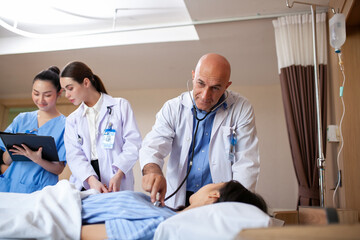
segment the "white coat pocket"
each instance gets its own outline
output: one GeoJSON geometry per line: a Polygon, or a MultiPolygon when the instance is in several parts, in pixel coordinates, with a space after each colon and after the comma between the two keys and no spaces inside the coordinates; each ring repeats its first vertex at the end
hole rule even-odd
{"type": "Polygon", "coordinates": [[[230,144],[230,140],[231,134],[233,128],[232,128],[228,126],[221,126],[219,130],[219,136],[221,136],[222,140],[222,144],[223,144],[222,148],[224,149],[224,157],[225,159],[229,159],[230,144]]]}

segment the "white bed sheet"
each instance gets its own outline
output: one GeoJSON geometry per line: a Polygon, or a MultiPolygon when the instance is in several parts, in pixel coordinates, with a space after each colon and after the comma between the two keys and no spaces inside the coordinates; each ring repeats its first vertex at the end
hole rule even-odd
{"type": "Polygon", "coordinates": [[[80,192],[71,184],[66,179],[58,182],[55,186],[49,186],[40,191],[29,194],[9,193],[0,193],[0,239],[6,239],[10,238],[21,239],[29,238],[36,239],[80,239],[81,227],[81,199],[80,192]]]}

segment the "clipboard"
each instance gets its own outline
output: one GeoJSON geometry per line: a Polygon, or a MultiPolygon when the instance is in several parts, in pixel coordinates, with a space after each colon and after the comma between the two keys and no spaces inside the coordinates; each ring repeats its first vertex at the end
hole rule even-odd
{"type": "Polygon", "coordinates": [[[13,161],[31,161],[30,159],[22,155],[13,155],[10,149],[13,149],[13,145],[21,146],[21,144],[27,145],[31,150],[36,151],[41,147],[43,147],[42,154],[42,158],[49,161],[59,161],[59,159],[57,150],[53,136],[41,136],[33,134],[19,133],[14,133],[0,132],[0,137],[9,153],[13,161]]]}

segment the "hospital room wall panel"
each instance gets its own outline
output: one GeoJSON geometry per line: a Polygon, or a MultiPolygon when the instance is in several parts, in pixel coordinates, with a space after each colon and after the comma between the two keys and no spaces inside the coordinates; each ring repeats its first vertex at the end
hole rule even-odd
{"type": "Polygon", "coordinates": [[[79,106],[75,106],[71,103],[64,97],[62,97],[58,100],[57,105],[57,109],[65,116],[67,116],[75,110],[79,106]]]}
{"type": "Polygon", "coordinates": [[[6,124],[5,123],[7,118],[7,114],[6,107],[2,104],[0,104],[0,130],[4,130],[6,128],[6,124]]]}
{"type": "Polygon", "coordinates": [[[345,192],[345,208],[357,209],[360,214],[360,176],[359,172],[360,168],[360,152],[359,148],[360,144],[360,105],[358,104],[360,101],[360,68],[359,70],[360,62],[360,25],[356,28],[348,29],[348,33],[347,44],[344,48],[344,60],[346,68],[350,70],[347,75],[346,92],[344,96],[344,99],[346,103],[346,116],[344,119],[344,127],[343,132],[345,141],[343,159],[344,178],[345,192]]]}
{"type": "Polygon", "coordinates": [[[19,108],[32,107],[36,107],[31,99],[32,98],[13,98],[9,99],[0,99],[0,125],[1,131],[5,130],[8,124],[8,122],[9,110],[12,108],[19,108]]]}

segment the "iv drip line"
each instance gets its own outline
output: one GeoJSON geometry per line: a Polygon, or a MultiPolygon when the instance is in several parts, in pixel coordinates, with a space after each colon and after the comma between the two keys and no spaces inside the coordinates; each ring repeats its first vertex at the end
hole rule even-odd
{"type": "Polygon", "coordinates": [[[337,155],[337,160],[336,162],[338,171],[337,182],[335,189],[333,193],[333,207],[336,208],[336,201],[335,197],[341,182],[341,178],[340,161],[340,155],[342,151],[344,144],[344,142],[342,132],[342,123],[344,118],[345,112],[345,106],[343,98],[343,89],[345,84],[346,78],[344,70],[344,65],[341,58],[341,52],[337,53],[339,61],[339,66],[342,73],[343,78],[343,82],[341,88],[340,86],[340,91],[339,95],[342,103],[343,109],[343,113],[340,122],[339,128],[340,136],[340,140],[341,144],[337,155]]]}

